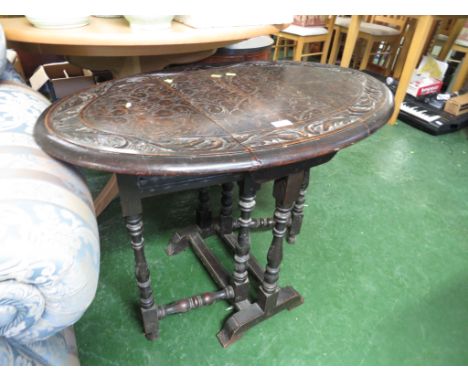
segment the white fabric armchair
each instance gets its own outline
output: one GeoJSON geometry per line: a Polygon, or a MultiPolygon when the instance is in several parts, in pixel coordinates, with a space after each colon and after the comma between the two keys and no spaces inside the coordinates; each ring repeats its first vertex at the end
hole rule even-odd
{"type": "Polygon", "coordinates": [[[83,178],[76,169],[52,158],[42,151],[33,139],[32,133],[36,120],[49,103],[45,98],[25,85],[10,80],[15,77],[7,76],[5,71],[12,70],[4,60],[5,48],[3,34],[0,29],[0,79],[7,77],[10,81],[0,80],[0,320],[0,365],[75,365],[79,363],[72,325],[80,318],[92,301],[96,292],[99,269],[99,241],[97,225],[91,196],[83,178]]]}

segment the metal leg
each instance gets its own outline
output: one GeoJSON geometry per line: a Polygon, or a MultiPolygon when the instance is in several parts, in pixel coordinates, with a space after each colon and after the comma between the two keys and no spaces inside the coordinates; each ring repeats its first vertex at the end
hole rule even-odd
{"type": "Polygon", "coordinates": [[[291,225],[288,232],[287,239],[288,243],[291,244],[295,243],[296,237],[300,232],[304,215],[305,200],[305,196],[309,183],[309,170],[307,170],[304,175],[304,179],[299,192],[299,196],[296,201],[293,208],[292,213],[291,225]]]}

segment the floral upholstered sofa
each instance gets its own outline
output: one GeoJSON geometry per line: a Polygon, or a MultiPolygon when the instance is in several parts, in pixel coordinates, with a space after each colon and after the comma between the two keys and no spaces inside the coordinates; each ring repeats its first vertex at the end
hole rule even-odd
{"type": "Polygon", "coordinates": [[[75,338],[72,325],[81,317],[94,298],[97,285],[99,269],[99,241],[97,225],[91,196],[84,180],[74,168],[52,158],[42,151],[33,139],[32,132],[37,118],[49,103],[44,97],[23,84],[5,58],[5,38],[0,28],[0,365],[79,365],[75,338]]]}

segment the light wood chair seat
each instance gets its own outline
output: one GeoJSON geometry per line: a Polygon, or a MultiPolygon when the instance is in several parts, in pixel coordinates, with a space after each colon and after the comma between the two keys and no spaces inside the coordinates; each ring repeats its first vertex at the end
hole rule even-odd
{"type": "Polygon", "coordinates": [[[440,41],[446,41],[448,40],[448,36],[444,34],[437,34],[435,38],[440,41]]]}
{"type": "Polygon", "coordinates": [[[457,46],[468,47],[468,41],[463,39],[458,39],[455,41],[455,45],[457,46]]]}
{"type": "MultiPolygon", "coordinates": [[[[373,23],[363,22],[360,25],[360,32],[368,34],[374,36],[398,36],[401,32],[397,29],[387,26],[373,23]]],[[[337,17],[335,24],[341,27],[348,28],[350,23],[351,17],[337,17]]]]}
{"type": "Polygon", "coordinates": [[[323,35],[328,33],[328,30],[326,28],[317,26],[318,27],[304,27],[292,24],[285,29],[280,32],[280,33],[285,34],[290,34],[300,36],[312,36],[323,35]]]}

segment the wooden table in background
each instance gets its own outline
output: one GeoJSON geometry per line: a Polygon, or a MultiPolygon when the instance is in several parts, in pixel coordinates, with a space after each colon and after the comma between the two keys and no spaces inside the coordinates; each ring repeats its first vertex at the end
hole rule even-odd
{"type": "MultiPolygon", "coordinates": [[[[133,31],[124,18],[107,18],[91,17],[89,25],[80,28],[62,29],[40,29],[33,26],[23,17],[8,17],[0,19],[10,48],[27,51],[33,53],[66,55],[71,62],[82,67],[98,70],[111,70],[115,79],[145,72],[159,70],[171,64],[183,64],[201,60],[212,55],[218,48],[253,37],[276,33],[286,25],[267,25],[240,27],[207,28],[199,29],[190,27],[174,21],[171,29],[154,31],[133,31]]],[[[118,194],[117,179],[113,175],[94,202],[97,216],[99,215],[118,194]]]]}
{"type": "Polygon", "coordinates": [[[152,31],[135,31],[130,28],[128,22],[123,18],[107,18],[91,17],[88,25],[83,27],[57,30],[51,29],[40,29],[33,26],[23,17],[0,18],[8,42],[8,46],[14,49],[23,50],[33,53],[67,55],[73,63],[92,69],[100,70],[105,69],[111,70],[116,78],[120,78],[148,71],[158,70],[170,64],[177,63],[187,63],[197,61],[209,56],[218,48],[253,37],[275,33],[285,26],[262,25],[258,26],[211,28],[196,29],[174,21],[171,29],[152,31]]]}

